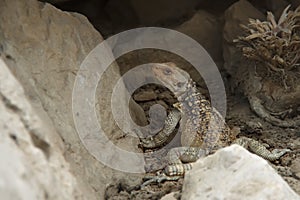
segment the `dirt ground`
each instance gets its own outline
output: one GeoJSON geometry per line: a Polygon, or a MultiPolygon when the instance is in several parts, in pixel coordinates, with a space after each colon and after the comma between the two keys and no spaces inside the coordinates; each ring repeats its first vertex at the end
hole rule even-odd
{"type": "MultiPolygon", "coordinates": [[[[255,115],[250,109],[247,99],[240,94],[233,94],[227,93],[227,111],[226,122],[231,126],[237,126],[241,128],[241,135],[253,138],[261,142],[269,145],[269,149],[271,150],[275,148],[288,148],[292,150],[278,160],[270,164],[277,170],[277,171],[298,194],[300,194],[300,131],[300,127],[296,129],[276,127],[266,122],[255,115]]],[[[180,199],[183,179],[176,181],[169,181],[159,184],[153,184],[141,189],[130,189],[123,187],[121,183],[117,185],[109,186],[106,191],[106,199],[158,199],[169,193],[174,192],[177,199],[180,199]]],[[[133,96],[136,101],[140,104],[147,114],[151,105],[157,103],[167,108],[171,106],[176,100],[168,90],[156,85],[146,85],[136,91],[133,96]]],[[[149,166],[154,170],[160,166],[149,166]]],[[[157,162],[158,164],[162,162],[157,162]]]]}

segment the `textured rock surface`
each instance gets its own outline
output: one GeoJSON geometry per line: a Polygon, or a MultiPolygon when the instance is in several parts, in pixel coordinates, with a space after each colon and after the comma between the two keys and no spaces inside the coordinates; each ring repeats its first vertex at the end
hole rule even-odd
{"type": "MultiPolygon", "coordinates": [[[[26,95],[35,108],[46,111],[44,120],[52,124],[55,128],[61,138],[43,133],[56,143],[56,138],[63,140],[64,144],[60,144],[63,154],[70,165],[71,172],[75,174],[81,191],[86,199],[98,199],[103,196],[103,192],[106,185],[113,179],[125,177],[129,184],[140,180],[136,178],[129,179],[127,174],[123,174],[115,171],[103,165],[91,156],[83,146],[74,127],[72,111],[72,100],[71,96],[76,73],[81,63],[85,57],[97,44],[103,40],[101,36],[93,27],[86,18],[81,15],[74,13],[63,12],[48,4],[41,3],[34,0],[25,1],[13,0],[4,0],[0,2],[0,38],[1,54],[11,71],[21,83],[24,88],[26,95]]],[[[117,64],[113,64],[106,72],[99,85],[99,90],[102,89],[103,93],[96,93],[98,104],[103,119],[108,119],[102,123],[106,126],[105,130],[109,137],[116,143],[128,150],[138,152],[137,145],[139,139],[132,137],[128,137],[114,124],[109,104],[110,100],[111,90],[115,83],[120,77],[117,64]]],[[[141,109],[133,109],[133,116],[141,109]]],[[[120,104],[124,103],[121,93],[120,96],[120,104]]],[[[56,189],[49,184],[49,190],[56,189]]],[[[109,158],[114,159],[118,162],[118,158],[109,158]]],[[[142,119],[135,116],[134,119],[142,119]]],[[[60,184],[56,187],[63,187],[60,184]]],[[[131,105],[136,106],[133,102],[131,105]]]]}
{"type": "Polygon", "coordinates": [[[296,159],[292,161],[291,170],[295,176],[299,179],[300,177],[300,159],[298,158],[296,158],[296,159]]]}
{"type": "MultiPolygon", "coordinates": [[[[222,45],[222,30],[220,20],[215,16],[204,10],[199,10],[188,20],[180,25],[170,28],[183,33],[200,44],[211,57],[218,67],[222,68],[223,62],[223,57],[221,45],[222,45]]],[[[126,72],[135,66],[146,63],[161,62],[169,62],[171,61],[175,63],[190,74],[194,80],[204,88],[207,87],[206,86],[201,76],[197,70],[189,63],[184,59],[174,53],[170,53],[166,51],[161,51],[157,49],[145,49],[135,52],[131,52],[118,59],[118,63],[120,64],[120,70],[122,74],[126,72]]],[[[176,40],[178,47],[181,45],[185,45],[186,41],[176,40]]],[[[145,72],[145,77],[149,74],[145,72]]],[[[165,47],[169,46],[166,42],[165,47]]],[[[169,39],[170,38],[175,37],[170,35],[169,39]]],[[[160,42],[165,41],[162,38],[160,42]]]]}
{"type": "Polygon", "coordinates": [[[179,192],[174,192],[170,193],[162,197],[161,200],[175,200],[178,199],[174,197],[179,194],[177,193],[179,192]]]}
{"type": "Polygon", "coordinates": [[[1,160],[0,171],[1,182],[0,187],[0,193],[1,199],[83,199],[83,194],[73,174],[70,172],[69,165],[65,160],[63,156],[63,147],[61,139],[53,128],[50,119],[42,121],[40,116],[44,114],[40,109],[38,117],[36,110],[33,110],[29,102],[26,98],[22,87],[9,70],[2,60],[0,59],[0,118],[0,156],[1,160]]]}
{"type": "Polygon", "coordinates": [[[162,1],[156,0],[151,1],[145,0],[109,0],[106,6],[106,9],[111,18],[117,23],[122,23],[126,25],[126,23],[130,25],[135,25],[139,23],[143,25],[150,26],[155,24],[160,23],[172,22],[180,19],[184,16],[189,15],[193,13],[195,8],[199,3],[199,0],[192,0],[188,1],[180,0],[176,1],[175,5],[172,0],[166,0],[162,1]]]}
{"type": "Polygon", "coordinates": [[[194,168],[186,174],[183,188],[182,199],[233,199],[266,199],[278,200],[291,199],[295,200],[300,198],[276,172],[265,160],[249,152],[236,144],[218,151],[214,154],[198,161],[194,168]]]}
{"type": "Polygon", "coordinates": [[[132,5],[141,23],[147,25],[151,25],[159,23],[178,20],[183,17],[183,16],[192,14],[195,8],[201,1],[197,0],[189,0],[191,1],[180,0],[176,1],[175,5],[173,0],[166,0],[162,1],[156,0],[151,1],[143,0],[130,0],[132,1],[132,5]],[[154,10],[156,14],[153,14],[154,10]]]}
{"type": "Polygon", "coordinates": [[[223,32],[224,43],[223,47],[224,67],[230,75],[234,77],[234,78],[239,77],[239,79],[243,79],[243,74],[245,70],[241,65],[241,59],[242,55],[240,51],[236,47],[234,43],[233,45],[233,40],[237,38],[237,36],[242,35],[242,31],[239,24],[247,24],[249,18],[260,19],[260,20],[265,19],[265,16],[246,0],[241,0],[236,3],[226,10],[225,15],[225,22],[223,32]]]}
{"type": "Polygon", "coordinates": [[[222,45],[221,27],[219,22],[217,18],[211,14],[205,11],[201,10],[200,10],[189,20],[177,27],[176,30],[181,32],[189,36],[195,40],[205,48],[208,52],[215,62],[221,66],[223,58],[222,57],[222,49],[220,48],[215,48],[222,45]]]}

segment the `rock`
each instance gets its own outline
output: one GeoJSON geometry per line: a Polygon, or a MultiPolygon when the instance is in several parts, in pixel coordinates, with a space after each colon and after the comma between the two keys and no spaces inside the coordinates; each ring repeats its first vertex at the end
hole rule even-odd
{"type": "Polygon", "coordinates": [[[203,10],[201,10],[196,13],[195,13],[193,17],[176,28],[176,30],[185,34],[189,36],[195,40],[206,49],[215,62],[222,62],[223,58],[222,57],[222,49],[217,47],[221,47],[222,45],[221,26],[219,22],[216,17],[209,13],[203,10]]]}
{"type": "Polygon", "coordinates": [[[116,19],[117,21],[122,22],[126,24],[132,21],[131,24],[139,23],[146,26],[151,26],[163,23],[169,22],[173,22],[177,21],[183,17],[192,13],[197,5],[199,4],[199,0],[192,0],[188,1],[180,0],[176,1],[176,4],[171,0],[160,1],[158,0],[149,1],[145,0],[109,0],[106,7],[106,12],[110,15],[112,19],[116,19]]]}
{"type": "Polygon", "coordinates": [[[161,91],[163,92],[159,92],[158,97],[158,98],[162,99],[166,101],[170,101],[170,99],[174,99],[174,98],[171,94],[171,92],[167,91],[161,91]]]}
{"type": "Polygon", "coordinates": [[[166,109],[167,108],[162,105],[158,103],[150,107],[149,114],[150,130],[150,134],[153,135],[157,134],[160,130],[162,130],[165,124],[165,119],[167,116],[166,109]]]}
{"type": "MultiPolygon", "coordinates": [[[[92,49],[103,40],[101,36],[88,21],[86,17],[76,13],[62,12],[49,4],[39,2],[35,0],[22,1],[16,0],[2,0],[0,4],[0,52],[11,71],[21,83],[24,88],[26,96],[32,104],[35,109],[39,109],[44,121],[52,124],[54,131],[42,132],[41,135],[56,140],[50,144],[52,152],[52,143],[57,144],[63,140],[62,148],[63,154],[70,166],[70,170],[76,178],[78,183],[78,192],[82,191],[86,199],[98,199],[104,196],[104,188],[111,182],[112,178],[118,179],[128,177],[128,174],[115,171],[104,165],[92,156],[86,149],[79,138],[75,127],[72,110],[72,94],[75,78],[81,63],[92,49]],[[52,136],[56,131],[60,136],[52,136]]],[[[131,152],[141,152],[138,148],[138,138],[127,135],[116,124],[110,108],[112,88],[120,78],[118,66],[114,62],[102,77],[96,92],[96,113],[102,117],[101,124],[108,138],[112,139],[114,144],[131,152]]],[[[108,151],[116,156],[106,158],[111,162],[124,162],[119,166],[134,163],[117,156],[110,148],[95,152],[101,155],[108,151]]],[[[66,185],[57,184],[57,187],[49,184],[44,184],[54,195],[57,188],[64,189],[66,193],[70,193],[73,181],[66,181],[66,185]]],[[[124,93],[119,93],[119,105],[125,106],[124,93]]],[[[96,143],[105,141],[95,139],[91,141],[96,143]]],[[[86,132],[90,133],[91,127],[86,127],[86,132]]],[[[142,163],[131,167],[143,167],[142,163]]],[[[90,118],[90,114],[83,123],[88,122],[90,118]]],[[[95,144],[94,149],[101,148],[95,144]]],[[[34,186],[30,185],[30,189],[34,190],[34,186]]],[[[66,172],[63,168],[61,173],[66,172]]],[[[136,156],[133,160],[140,158],[136,156]]],[[[73,198],[61,198],[66,199],[75,199],[73,198]]],[[[60,159],[55,162],[60,163],[60,159]]],[[[133,116],[137,114],[132,112],[133,116]]],[[[35,178],[44,179],[39,177],[35,178]]]]}
{"type": "Polygon", "coordinates": [[[240,0],[228,8],[225,13],[225,17],[224,21],[225,21],[223,32],[224,43],[223,44],[223,55],[225,63],[224,66],[228,73],[235,78],[237,77],[239,79],[243,78],[243,74],[245,69],[242,68],[241,61],[242,53],[236,47],[233,43],[233,40],[237,38],[237,36],[242,35],[242,31],[240,25],[241,24],[248,24],[248,18],[261,19],[259,20],[265,19],[265,16],[260,12],[246,0],[240,0]]]}
{"type": "Polygon", "coordinates": [[[177,198],[175,196],[179,195],[179,192],[172,192],[162,197],[161,200],[177,200],[177,198]]]}
{"type": "Polygon", "coordinates": [[[108,0],[104,8],[111,21],[112,27],[117,33],[121,30],[123,30],[136,27],[139,23],[139,19],[136,14],[134,8],[132,7],[131,0],[108,0]]]}
{"type": "Polygon", "coordinates": [[[273,165],[274,169],[276,169],[277,173],[281,175],[283,177],[288,177],[292,176],[292,173],[290,168],[288,167],[273,165]]]}
{"type": "Polygon", "coordinates": [[[147,91],[144,90],[134,95],[133,97],[135,101],[148,101],[155,100],[157,97],[157,95],[153,90],[147,91]]]}
{"type": "Polygon", "coordinates": [[[247,131],[252,133],[256,132],[257,133],[261,133],[263,128],[263,127],[260,121],[256,120],[249,120],[251,121],[247,121],[245,122],[247,127],[247,131]]]}
{"type": "Polygon", "coordinates": [[[105,194],[105,199],[108,200],[128,200],[130,199],[130,195],[126,192],[124,191],[120,191],[120,185],[118,184],[114,184],[116,185],[111,185],[107,187],[105,194]]]}
{"type": "Polygon", "coordinates": [[[133,121],[136,122],[137,125],[142,126],[146,126],[148,122],[147,123],[147,119],[144,111],[134,100],[130,99],[129,104],[129,106],[130,110],[129,110],[133,121]]]}
{"type": "Polygon", "coordinates": [[[280,163],[282,166],[290,166],[291,162],[295,159],[293,157],[289,156],[283,156],[282,158],[281,156],[280,163]]]}
{"type": "Polygon", "coordinates": [[[231,44],[236,37],[242,33],[240,26],[240,24],[248,24],[249,22],[249,18],[258,19],[262,20],[266,18],[263,13],[259,11],[251,4],[248,1],[244,0],[240,0],[229,7],[225,12],[225,22],[223,32],[223,36],[226,41],[227,42],[231,44]]]}
{"type": "Polygon", "coordinates": [[[247,151],[243,148],[237,145],[233,145],[219,150],[214,154],[203,159],[198,160],[194,168],[185,175],[184,185],[183,186],[182,199],[231,199],[233,200],[238,199],[283,199],[300,199],[300,198],[264,159],[247,151]]]}
{"type": "Polygon", "coordinates": [[[297,158],[293,160],[291,166],[291,170],[300,180],[300,158],[297,158]]]}
{"type": "Polygon", "coordinates": [[[63,3],[64,3],[72,1],[73,0],[41,0],[52,4],[63,3]]]}
{"type": "Polygon", "coordinates": [[[299,195],[300,191],[300,181],[299,181],[296,179],[292,177],[285,177],[285,180],[291,185],[292,185],[293,188],[299,195]]]}
{"type": "Polygon", "coordinates": [[[300,179],[300,173],[299,172],[295,174],[295,177],[298,179],[300,179]]]}
{"type": "Polygon", "coordinates": [[[284,0],[278,0],[274,1],[270,0],[266,0],[266,6],[267,10],[272,12],[276,18],[276,20],[277,18],[278,20],[281,15],[281,14],[283,11],[290,3],[284,0]]]}
{"type": "MultiPolygon", "coordinates": [[[[170,108],[169,107],[166,102],[162,100],[158,100],[157,103],[158,104],[162,106],[166,109],[170,108]]],[[[174,101],[174,103],[175,103],[175,102],[174,101]]],[[[171,103],[171,105],[172,105],[172,104],[171,103]]]]}
{"type": "Polygon", "coordinates": [[[2,60],[0,59],[0,130],[0,155],[1,159],[0,172],[1,181],[0,188],[0,193],[1,199],[84,199],[83,190],[77,183],[76,179],[70,170],[70,166],[66,161],[64,157],[64,149],[62,141],[52,124],[51,119],[47,118],[43,122],[41,119],[42,111],[33,109],[25,95],[22,87],[9,70],[2,60]]]}
{"type": "MultiPolygon", "coordinates": [[[[293,143],[289,143],[287,144],[288,146],[287,147],[293,150],[297,150],[300,149],[300,140],[294,140],[293,143]]],[[[300,134],[298,134],[298,138],[300,135],[300,134]]],[[[294,134],[297,135],[297,134],[298,133],[294,134]]]]}

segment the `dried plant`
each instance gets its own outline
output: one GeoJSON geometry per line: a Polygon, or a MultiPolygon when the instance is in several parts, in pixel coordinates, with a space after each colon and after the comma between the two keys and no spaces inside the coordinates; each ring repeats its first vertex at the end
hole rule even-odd
{"type": "Polygon", "coordinates": [[[287,6],[284,10],[277,23],[274,16],[271,12],[267,12],[267,21],[261,21],[257,19],[249,19],[249,23],[247,26],[241,25],[246,34],[245,36],[239,37],[234,41],[241,50],[244,56],[249,59],[260,63],[276,74],[280,74],[283,79],[283,85],[287,88],[285,81],[287,72],[299,67],[300,63],[300,6],[294,11],[288,11],[291,6],[287,6]]]}

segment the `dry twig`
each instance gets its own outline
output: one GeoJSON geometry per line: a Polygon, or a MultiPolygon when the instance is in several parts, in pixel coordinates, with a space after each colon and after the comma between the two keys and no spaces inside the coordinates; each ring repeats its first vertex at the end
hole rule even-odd
{"type": "Polygon", "coordinates": [[[249,19],[249,24],[246,26],[241,24],[241,26],[245,32],[245,36],[237,37],[239,38],[233,41],[238,44],[237,45],[242,51],[243,55],[250,60],[258,62],[270,69],[273,73],[278,74],[283,78],[283,85],[286,85],[285,81],[287,72],[299,67],[300,61],[300,6],[294,11],[287,11],[291,6],[287,6],[284,10],[277,23],[274,16],[271,12],[267,12],[267,21],[261,21],[257,19],[249,19]]]}

